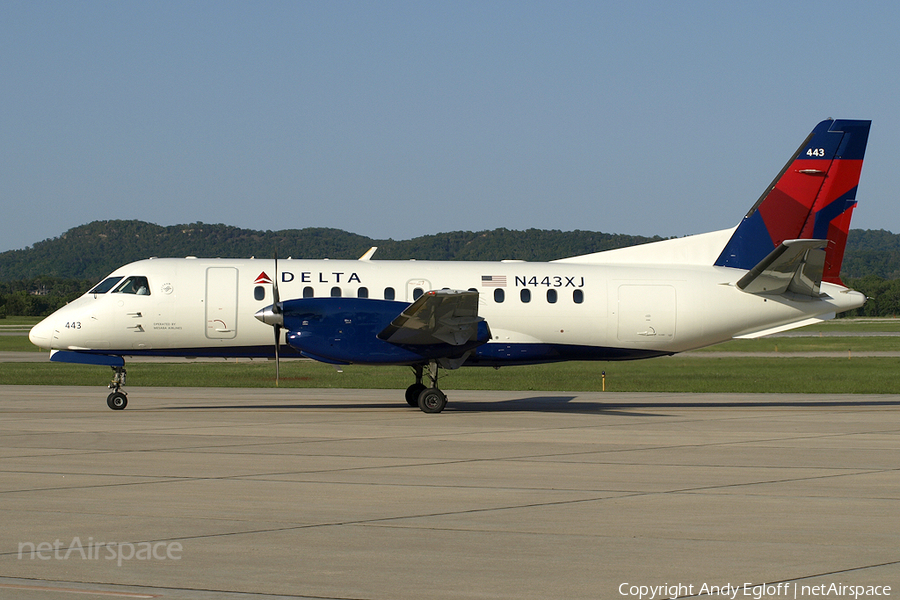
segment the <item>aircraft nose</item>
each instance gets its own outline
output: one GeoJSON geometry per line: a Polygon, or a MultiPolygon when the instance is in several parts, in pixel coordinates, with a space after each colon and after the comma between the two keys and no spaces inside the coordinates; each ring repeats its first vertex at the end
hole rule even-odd
{"type": "Polygon", "coordinates": [[[53,329],[45,319],[32,328],[29,333],[29,339],[31,343],[41,348],[47,349],[51,349],[51,342],[53,335],[53,329]]]}

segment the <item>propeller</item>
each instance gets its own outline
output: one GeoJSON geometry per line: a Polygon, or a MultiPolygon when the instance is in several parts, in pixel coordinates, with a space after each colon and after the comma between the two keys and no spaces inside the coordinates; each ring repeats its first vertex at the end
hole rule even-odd
{"type": "Polygon", "coordinates": [[[278,386],[280,373],[280,348],[281,334],[284,324],[283,306],[280,300],[280,296],[278,288],[278,266],[277,249],[275,250],[274,263],[273,296],[273,304],[257,311],[255,315],[256,319],[273,327],[274,331],[276,369],[275,385],[278,386]]]}
{"type": "Polygon", "coordinates": [[[280,298],[278,288],[278,265],[277,248],[274,254],[273,307],[271,312],[279,317],[273,325],[275,342],[275,350],[276,372],[275,385],[277,388],[279,384],[280,366],[280,358],[279,354],[280,338],[283,321],[282,308],[280,304],[280,298]]]}

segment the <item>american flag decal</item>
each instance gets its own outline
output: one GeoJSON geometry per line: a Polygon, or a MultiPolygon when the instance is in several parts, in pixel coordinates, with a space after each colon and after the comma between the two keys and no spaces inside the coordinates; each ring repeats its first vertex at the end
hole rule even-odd
{"type": "Polygon", "coordinates": [[[484,275],[481,277],[482,287],[507,287],[507,280],[506,276],[490,275],[484,275]]]}

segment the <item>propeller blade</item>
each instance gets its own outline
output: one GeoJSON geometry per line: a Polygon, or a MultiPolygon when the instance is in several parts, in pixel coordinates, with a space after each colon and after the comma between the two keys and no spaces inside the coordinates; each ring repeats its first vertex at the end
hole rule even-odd
{"type": "Polygon", "coordinates": [[[275,352],[276,372],[275,385],[277,388],[279,384],[280,368],[280,361],[279,350],[280,342],[281,326],[276,324],[273,328],[275,332],[275,352]]]}
{"type": "Polygon", "coordinates": [[[280,296],[278,288],[278,260],[277,249],[274,255],[274,273],[275,275],[273,283],[273,297],[274,301],[273,308],[273,312],[278,315],[281,311],[280,300],[280,296]]]}
{"type": "MultiPolygon", "coordinates": [[[[273,314],[278,315],[282,312],[278,287],[278,257],[276,248],[274,255],[274,268],[273,295],[273,304],[272,308],[273,314]]],[[[279,350],[280,345],[281,325],[275,324],[273,327],[275,334],[275,355],[276,369],[275,386],[278,387],[280,375],[280,354],[279,350]]]]}

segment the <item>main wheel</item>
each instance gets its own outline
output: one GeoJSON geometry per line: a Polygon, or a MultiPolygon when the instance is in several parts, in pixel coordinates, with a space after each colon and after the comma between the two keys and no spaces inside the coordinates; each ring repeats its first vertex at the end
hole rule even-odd
{"type": "Polygon", "coordinates": [[[445,408],[447,401],[446,395],[442,391],[437,388],[428,388],[421,392],[418,398],[418,405],[421,410],[426,413],[439,413],[445,408]]]}
{"type": "Polygon", "coordinates": [[[124,392],[118,391],[110,393],[107,399],[107,403],[110,409],[117,410],[123,410],[127,405],[127,398],[124,392]]]}
{"type": "Polygon", "coordinates": [[[405,393],[405,399],[409,406],[414,407],[418,407],[418,401],[419,395],[428,388],[422,383],[415,383],[408,387],[405,393]]]}

